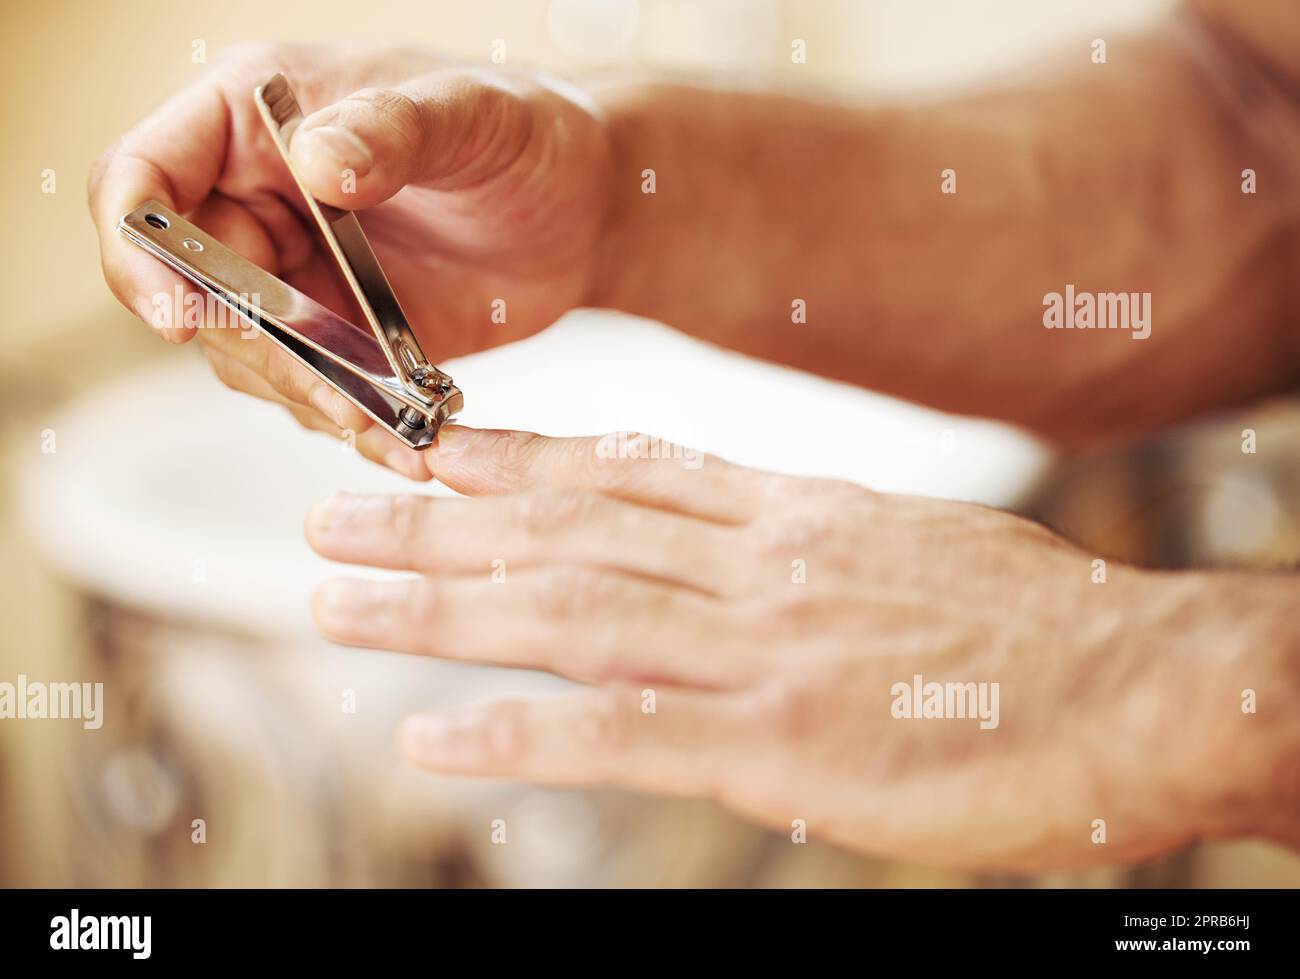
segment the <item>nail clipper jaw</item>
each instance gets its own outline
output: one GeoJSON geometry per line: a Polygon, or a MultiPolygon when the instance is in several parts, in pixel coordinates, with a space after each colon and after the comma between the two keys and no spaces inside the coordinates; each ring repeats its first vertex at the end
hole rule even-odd
{"type": "Polygon", "coordinates": [[[400,412],[398,420],[398,434],[403,435],[422,433],[432,424],[432,435],[436,436],[437,430],[452,419],[463,408],[463,395],[451,382],[451,377],[433,368],[430,373],[421,377],[421,386],[427,388],[418,395],[421,401],[427,403],[427,411],[408,406],[400,412]],[[431,391],[437,392],[430,396],[431,391]]]}

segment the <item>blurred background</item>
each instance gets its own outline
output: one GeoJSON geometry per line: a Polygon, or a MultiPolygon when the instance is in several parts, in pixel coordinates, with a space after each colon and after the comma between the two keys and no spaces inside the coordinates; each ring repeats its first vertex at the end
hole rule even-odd
{"type": "MultiPolygon", "coordinates": [[[[571,74],[631,66],[739,76],[777,88],[885,97],[963,83],[1049,50],[1064,37],[1107,37],[1163,13],[1166,0],[845,0],[509,0],[310,3],[58,0],[6,5],[1,67],[7,175],[0,192],[10,231],[0,239],[0,267],[12,313],[0,353],[0,520],[0,680],[103,681],[106,705],[103,729],[86,732],[77,721],[0,721],[0,885],[220,885],[805,885],[974,886],[1001,884],[1298,886],[1300,857],[1256,842],[1198,847],[1144,867],[1033,879],[979,877],[854,857],[820,843],[796,847],[707,805],[434,778],[401,766],[392,745],[395,723],[414,708],[558,687],[547,677],[330,647],[313,636],[306,610],[310,589],[332,569],[308,552],[299,532],[308,505],[336,490],[400,490],[403,484],[325,438],[303,433],[276,409],[232,395],[211,378],[197,350],[166,347],[114,303],[102,281],[83,188],[90,163],[109,142],[204,67],[222,47],[249,40],[373,40],[423,44],[482,61],[503,44],[508,60],[571,74]],[[495,819],[511,828],[508,846],[490,842],[495,819]],[[807,42],[807,64],[790,62],[793,39],[807,42]],[[199,819],[207,842],[192,842],[199,819]]],[[[1241,418],[1223,417],[1085,459],[1057,460],[1031,439],[1002,426],[945,416],[707,348],[647,322],[583,311],[534,339],[446,365],[468,397],[464,421],[569,435],[639,428],[762,467],[851,478],[876,488],[969,499],[1029,511],[1100,553],[1156,564],[1280,565],[1300,560],[1296,471],[1272,471],[1240,453],[1241,418]],[[773,389],[802,405],[799,419],[771,416],[773,389]],[[826,433],[816,445],[795,436],[811,421],[826,433]]],[[[1300,442],[1296,406],[1282,401],[1249,413],[1259,437],[1300,442]]]]}

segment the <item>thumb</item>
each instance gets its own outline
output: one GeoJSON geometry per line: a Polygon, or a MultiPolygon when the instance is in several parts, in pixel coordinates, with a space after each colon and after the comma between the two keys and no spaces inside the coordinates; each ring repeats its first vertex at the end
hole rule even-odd
{"type": "Polygon", "coordinates": [[[422,77],[395,87],[363,89],[306,117],[291,136],[290,155],[308,188],[319,201],[348,210],[361,210],[386,200],[408,184],[420,183],[438,190],[454,190],[478,184],[507,169],[521,155],[532,130],[532,108],[527,100],[499,76],[456,70],[422,77]]]}

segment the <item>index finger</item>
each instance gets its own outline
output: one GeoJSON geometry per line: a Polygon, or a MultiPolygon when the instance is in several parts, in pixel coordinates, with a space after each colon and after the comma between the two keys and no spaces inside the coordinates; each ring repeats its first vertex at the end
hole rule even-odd
{"type": "Polygon", "coordinates": [[[431,474],[445,485],[468,495],[500,494],[542,487],[568,488],[598,492],[630,501],[724,524],[748,523],[761,509],[773,474],[752,470],[652,436],[627,432],[580,438],[552,438],[522,431],[474,429],[452,424],[441,429],[434,444],[423,453],[431,474]]]}
{"type": "MultiPolygon", "coordinates": [[[[181,214],[193,209],[211,192],[223,164],[230,123],[229,107],[219,87],[209,78],[178,92],[102,154],[91,169],[88,181],[89,207],[98,232],[104,278],[122,305],[152,324],[152,296],[173,291],[181,278],[157,260],[129,244],[116,228],[119,218],[146,200],[155,199],[181,214]]],[[[194,332],[179,323],[169,323],[160,330],[167,340],[181,343],[194,332]]]]}

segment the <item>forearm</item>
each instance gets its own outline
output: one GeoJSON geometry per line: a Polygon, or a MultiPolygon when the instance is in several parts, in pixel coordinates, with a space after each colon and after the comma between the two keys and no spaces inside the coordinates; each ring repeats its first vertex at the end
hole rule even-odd
{"type": "Polygon", "coordinates": [[[1268,125],[1256,125],[1257,93],[1247,106],[1215,75],[1225,57],[1189,42],[1178,24],[1149,37],[1111,43],[1107,65],[1090,64],[1084,44],[1069,50],[1069,68],[1040,67],[1017,82],[939,104],[854,106],[670,86],[599,89],[616,145],[618,182],[597,302],[660,319],[712,342],[949,410],[1005,418],[1071,443],[1154,424],[1282,387],[1296,377],[1300,360],[1283,311],[1293,308],[1300,192],[1294,160],[1300,152],[1300,111],[1281,90],[1270,91],[1268,125]],[[1079,291],[1151,293],[1152,332],[1136,343],[1124,332],[1045,330],[1043,298],[1069,285],[1079,291]],[[1260,193],[1241,193],[1242,169],[1257,170],[1260,193]],[[942,172],[955,171],[957,193],[942,193],[942,172]],[[655,170],[655,194],[644,193],[640,174],[655,170]],[[806,303],[806,325],[791,316],[795,299],[806,303]]]}

